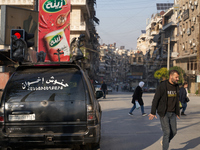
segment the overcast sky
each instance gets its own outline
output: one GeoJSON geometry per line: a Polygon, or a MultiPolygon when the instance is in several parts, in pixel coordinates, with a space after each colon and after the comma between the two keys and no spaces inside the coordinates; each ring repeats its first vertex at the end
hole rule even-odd
{"type": "Polygon", "coordinates": [[[137,38],[141,35],[141,30],[145,30],[146,28],[146,20],[147,18],[151,18],[151,15],[158,12],[156,7],[156,3],[172,3],[175,1],[173,0],[97,0],[96,12],[96,16],[100,21],[100,23],[96,28],[101,38],[100,40],[100,44],[112,44],[116,42],[117,43],[117,47],[123,46],[127,49],[136,49],[137,42],[137,38]]]}

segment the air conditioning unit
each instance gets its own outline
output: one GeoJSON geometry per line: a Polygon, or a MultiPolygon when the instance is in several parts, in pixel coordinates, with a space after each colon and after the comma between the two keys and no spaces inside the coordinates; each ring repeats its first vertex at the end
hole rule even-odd
{"type": "Polygon", "coordinates": [[[183,47],[182,45],[184,51],[185,47],[183,44],[183,47]]]}
{"type": "Polygon", "coordinates": [[[196,7],[198,5],[198,1],[195,1],[194,4],[196,7]]]}
{"type": "Polygon", "coordinates": [[[192,44],[192,40],[190,40],[189,43],[192,44]]]}
{"type": "Polygon", "coordinates": [[[191,28],[189,28],[188,27],[187,32],[188,35],[191,34],[191,28]]]}
{"type": "Polygon", "coordinates": [[[183,32],[185,32],[185,28],[183,28],[183,32]]]}
{"type": "Polygon", "coordinates": [[[197,44],[193,43],[193,47],[197,46],[195,45],[197,44]]]}
{"type": "Polygon", "coordinates": [[[191,9],[194,10],[194,6],[191,6],[191,9]]]}
{"type": "Polygon", "coordinates": [[[188,3],[192,4],[192,1],[190,0],[190,2],[188,3]]]}
{"type": "Polygon", "coordinates": [[[181,7],[184,9],[182,10],[185,10],[185,6],[181,7]]]}
{"type": "Polygon", "coordinates": [[[194,23],[196,21],[196,17],[193,17],[192,20],[194,23]]]}
{"type": "Polygon", "coordinates": [[[188,9],[186,4],[185,9],[186,11],[188,9]]]}
{"type": "Polygon", "coordinates": [[[192,70],[192,74],[195,74],[197,72],[194,70],[192,70]]]}
{"type": "Polygon", "coordinates": [[[183,33],[184,32],[180,31],[180,35],[183,35],[183,33]]]}

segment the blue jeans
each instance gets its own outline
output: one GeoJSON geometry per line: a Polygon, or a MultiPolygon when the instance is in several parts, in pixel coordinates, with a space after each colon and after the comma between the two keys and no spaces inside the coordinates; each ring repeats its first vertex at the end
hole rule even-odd
{"type": "Polygon", "coordinates": [[[172,112],[167,112],[164,117],[160,117],[160,120],[163,133],[163,150],[168,150],[169,146],[169,144],[172,139],[176,134],[177,133],[177,129],[176,114],[172,112]]]}
{"type": "Polygon", "coordinates": [[[103,90],[104,95],[103,98],[106,98],[106,90],[103,90]]]}
{"type": "Polygon", "coordinates": [[[181,103],[182,105],[182,109],[181,113],[184,113],[186,109],[187,105],[187,103],[181,103]]]}
{"type": "MultiPolygon", "coordinates": [[[[133,105],[133,106],[130,111],[129,113],[132,113],[136,107],[136,105],[133,105]]],[[[144,106],[143,105],[140,106],[141,108],[142,115],[144,112],[144,106]]]]}

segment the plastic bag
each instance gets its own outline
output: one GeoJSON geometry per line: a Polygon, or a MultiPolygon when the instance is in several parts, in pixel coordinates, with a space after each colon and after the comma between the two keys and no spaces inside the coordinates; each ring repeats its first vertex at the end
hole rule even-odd
{"type": "Polygon", "coordinates": [[[182,108],[182,104],[179,100],[179,107],[182,108]]]}
{"type": "Polygon", "coordinates": [[[139,105],[138,101],[135,101],[136,107],[138,110],[140,107],[140,103],[139,105]]]}

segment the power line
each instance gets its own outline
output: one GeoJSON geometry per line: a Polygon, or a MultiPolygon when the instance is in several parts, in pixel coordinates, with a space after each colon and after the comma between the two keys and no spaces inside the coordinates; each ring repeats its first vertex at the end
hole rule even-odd
{"type": "Polygon", "coordinates": [[[152,8],[156,6],[150,6],[152,7],[147,6],[149,7],[141,7],[127,8],[122,8],[110,9],[111,8],[105,9],[101,9],[97,11],[107,11],[120,10],[126,10],[139,9],[148,8],[152,8]]]}

